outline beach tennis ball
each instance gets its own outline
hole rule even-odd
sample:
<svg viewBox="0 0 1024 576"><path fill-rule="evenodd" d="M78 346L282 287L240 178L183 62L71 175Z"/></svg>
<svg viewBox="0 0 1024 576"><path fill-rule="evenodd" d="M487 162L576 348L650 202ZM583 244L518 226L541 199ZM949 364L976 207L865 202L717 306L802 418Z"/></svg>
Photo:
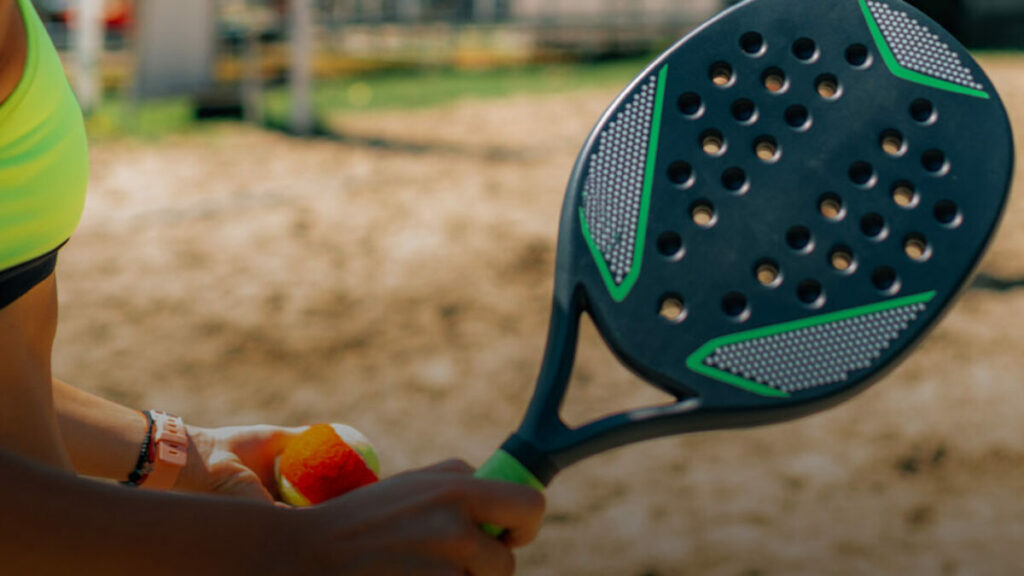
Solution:
<svg viewBox="0 0 1024 576"><path fill-rule="evenodd" d="M380 473L379 461L373 448L365 437L353 427L337 424L315 424L290 441L276 462L276 473L280 493L283 501L294 506L308 506L321 503L378 480Z"/></svg>

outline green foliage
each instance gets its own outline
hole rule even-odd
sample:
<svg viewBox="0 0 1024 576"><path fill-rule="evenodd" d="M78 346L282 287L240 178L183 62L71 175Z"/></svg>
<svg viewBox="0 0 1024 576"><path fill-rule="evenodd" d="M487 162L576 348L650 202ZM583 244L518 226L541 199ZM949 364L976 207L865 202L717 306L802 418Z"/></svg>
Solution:
<svg viewBox="0 0 1024 576"><path fill-rule="evenodd" d="M484 70L432 70L388 73L319 82L313 98L319 114L356 113L367 110L421 108L442 105L463 98L494 98L523 93L555 93L627 83L647 62L647 58L606 62L597 64L560 64L519 68ZM286 87L267 92L266 112L270 118L286 118L288 107L288 95Z"/></svg>
<svg viewBox="0 0 1024 576"><path fill-rule="evenodd" d="M548 94L611 86L620 86L631 80L649 59L643 58L584 64L569 63L486 70L434 69L379 73L320 81L315 84L314 97L316 113L322 117L338 114L354 114L376 110L426 108L444 105L463 98L492 99L518 94ZM153 138L202 128L211 123L195 121L189 98L177 98L144 102L134 106L128 97L112 95L86 119L91 139L102 139L126 136ZM264 95L264 111L268 122L279 125L287 124L290 101L287 85L268 88Z"/></svg>
<svg viewBox="0 0 1024 576"><path fill-rule="evenodd" d="M127 136L131 136L149 139L158 138L168 134L183 132L198 127L193 115L192 106L188 98L174 98L143 102L134 106L129 98L117 95L108 95L100 106L86 117L86 127L91 140L106 139Z"/></svg>

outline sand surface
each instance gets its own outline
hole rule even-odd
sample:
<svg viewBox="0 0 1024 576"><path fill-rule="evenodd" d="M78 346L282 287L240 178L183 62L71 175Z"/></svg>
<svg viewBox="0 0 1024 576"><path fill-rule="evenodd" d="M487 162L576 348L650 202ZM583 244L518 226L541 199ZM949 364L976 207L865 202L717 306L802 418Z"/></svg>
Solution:
<svg viewBox="0 0 1024 576"><path fill-rule="evenodd" d="M380 113L332 120L347 135L404 142L391 150L328 141L304 141L233 125L152 142L121 140L94 144L92 184L84 221L60 262L61 322L55 371L73 383L135 406L169 409L198 424L346 422L361 429L376 443L388 473L454 456L480 464L518 423L540 362L546 330L558 218L566 179L582 140L617 90L464 102L438 109ZM1024 329L1024 292L972 290L911 358L877 387L836 409L786 425L658 440L597 457L562 473L549 490L549 513L539 541L519 554L521 575L725 576L847 574L1001 575L1024 572ZM619 366L590 327L585 326L566 418L575 423L614 408L660 401L660 396ZM1018 193L983 270L1003 278L1024 277L1024 203ZM1024 126L1024 63L1004 58L985 62L1013 108L1017 126Z"/></svg>

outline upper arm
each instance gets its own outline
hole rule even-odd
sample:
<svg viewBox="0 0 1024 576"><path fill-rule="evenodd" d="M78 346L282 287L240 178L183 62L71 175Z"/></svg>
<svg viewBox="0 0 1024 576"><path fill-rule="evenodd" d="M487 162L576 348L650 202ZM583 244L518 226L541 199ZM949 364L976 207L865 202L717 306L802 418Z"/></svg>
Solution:
<svg viewBox="0 0 1024 576"><path fill-rule="evenodd" d="M51 353L57 325L57 295L55 278L52 274L12 303L0 309L0 447L27 458L54 466L68 468L68 460L60 440L54 408L51 378Z"/></svg>
<svg viewBox="0 0 1024 576"><path fill-rule="evenodd" d="M0 104L16 89L21 78L27 52L25 26L18 4L15 0L0 0Z"/></svg>
<svg viewBox="0 0 1024 576"><path fill-rule="evenodd" d="M15 189L0 189L5 196L13 196L0 212L0 448L46 464L70 469L55 417L51 378L51 351L57 323L57 295L53 272L58 244L67 239L80 214L87 160L80 114L60 98L71 98L57 55L50 45L44 53L40 42L32 40L34 58L27 58L34 25L35 35L45 34L34 13L23 14L21 9L30 10L31 3L14 0L0 0L0 107L22 82L27 60L37 62L25 86L23 102L0 109L0 156L4 156L2 170L11 170L14 178L4 178L4 183L18 182ZM12 141L20 143L18 148L5 148ZM43 230L44 234L25 232ZM34 142L27 148L23 142Z"/></svg>

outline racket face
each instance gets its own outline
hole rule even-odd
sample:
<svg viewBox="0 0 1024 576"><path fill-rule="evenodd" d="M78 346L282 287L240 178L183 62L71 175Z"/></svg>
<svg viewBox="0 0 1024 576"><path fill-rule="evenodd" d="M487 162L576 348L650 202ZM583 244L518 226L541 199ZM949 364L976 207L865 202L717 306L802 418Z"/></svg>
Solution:
<svg viewBox="0 0 1024 576"><path fill-rule="evenodd" d="M992 235L1007 200L1013 165L1012 135L1006 112L990 80L962 45L915 8L896 0L750 0L722 14L666 52L628 87L600 121L582 151L572 176L562 216L556 279L556 323L570 323L584 309L620 359L639 375L681 399L696 399L674 425L659 416L657 433L779 420L829 406L869 384L926 333L970 277Z"/></svg>

